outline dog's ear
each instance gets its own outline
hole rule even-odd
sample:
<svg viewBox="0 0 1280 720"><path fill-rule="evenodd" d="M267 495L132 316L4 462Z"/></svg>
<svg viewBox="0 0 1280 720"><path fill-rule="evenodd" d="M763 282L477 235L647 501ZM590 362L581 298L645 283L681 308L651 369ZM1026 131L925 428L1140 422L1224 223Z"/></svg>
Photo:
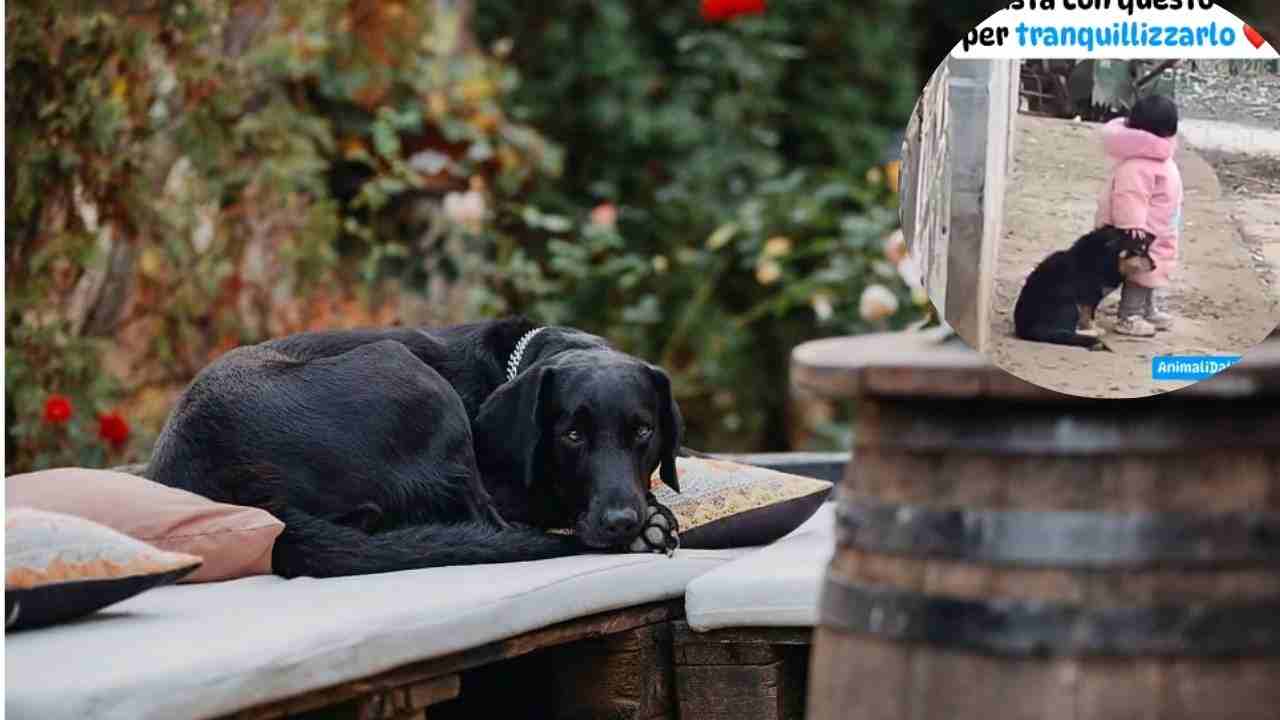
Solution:
<svg viewBox="0 0 1280 720"><path fill-rule="evenodd" d="M649 365L648 370L658 393L658 400L661 430L660 465L660 477L663 483L676 492L680 492L676 468L675 458L683 439L684 425L682 416L673 395L670 379L665 371L655 366Z"/></svg>
<svg viewBox="0 0 1280 720"><path fill-rule="evenodd" d="M526 488L531 487L537 478L542 440L545 431L542 404L549 394L546 389L552 381L553 368L536 365L500 387L484 401L477 413L473 426L474 441L477 449L477 460L483 475L500 475L515 478Z"/></svg>

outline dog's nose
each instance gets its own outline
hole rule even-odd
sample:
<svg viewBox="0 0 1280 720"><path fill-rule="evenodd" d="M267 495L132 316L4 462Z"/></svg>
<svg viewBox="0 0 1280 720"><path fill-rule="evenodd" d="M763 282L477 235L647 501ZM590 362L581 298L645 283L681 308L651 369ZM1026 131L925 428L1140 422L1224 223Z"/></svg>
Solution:
<svg viewBox="0 0 1280 720"><path fill-rule="evenodd" d="M632 508L607 510L602 517L604 531L611 537L617 539L630 538L638 532L640 523L638 513Z"/></svg>

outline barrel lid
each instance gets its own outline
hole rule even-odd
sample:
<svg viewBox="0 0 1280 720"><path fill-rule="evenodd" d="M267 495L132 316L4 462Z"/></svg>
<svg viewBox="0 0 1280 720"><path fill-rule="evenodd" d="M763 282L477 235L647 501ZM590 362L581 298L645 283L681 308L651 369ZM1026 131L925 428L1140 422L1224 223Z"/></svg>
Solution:
<svg viewBox="0 0 1280 720"><path fill-rule="evenodd" d="M1090 402L1094 400L1051 391L1020 379L999 368L971 348L946 327L922 330L871 334L815 340L798 345L792 352L791 381L794 387L823 398L841 399L872 395L991 398ZM1213 377L1175 391L1178 396L1223 397L1235 398L1280 394L1280 337L1274 335L1247 353L1239 363Z"/></svg>

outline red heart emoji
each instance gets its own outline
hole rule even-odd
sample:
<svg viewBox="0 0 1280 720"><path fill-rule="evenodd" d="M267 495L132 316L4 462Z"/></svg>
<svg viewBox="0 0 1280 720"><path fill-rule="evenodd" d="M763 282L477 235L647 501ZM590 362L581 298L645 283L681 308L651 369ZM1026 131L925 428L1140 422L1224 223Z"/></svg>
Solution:
<svg viewBox="0 0 1280 720"><path fill-rule="evenodd" d="M1244 34L1251 44L1256 48L1260 48L1264 41L1262 35L1256 30L1246 23L1243 27Z"/></svg>

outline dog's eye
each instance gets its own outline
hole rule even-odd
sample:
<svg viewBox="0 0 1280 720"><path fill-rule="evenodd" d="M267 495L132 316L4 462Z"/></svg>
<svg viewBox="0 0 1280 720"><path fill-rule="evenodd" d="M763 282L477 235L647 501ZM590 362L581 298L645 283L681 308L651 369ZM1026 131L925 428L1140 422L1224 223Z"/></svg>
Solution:
<svg viewBox="0 0 1280 720"><path fill-rule="evenodd" d="M653 433L653 428L648 425L640 425L635 430L636 439L643 440L649 437Z"/></svg>
<svg viewBox="0 0 1280 720"><path fill-rule="evenodd" d="M571 428L563 433L563 437L565 441L571 444L580 444L583 440L583 435L577 430Z"/></svg>

